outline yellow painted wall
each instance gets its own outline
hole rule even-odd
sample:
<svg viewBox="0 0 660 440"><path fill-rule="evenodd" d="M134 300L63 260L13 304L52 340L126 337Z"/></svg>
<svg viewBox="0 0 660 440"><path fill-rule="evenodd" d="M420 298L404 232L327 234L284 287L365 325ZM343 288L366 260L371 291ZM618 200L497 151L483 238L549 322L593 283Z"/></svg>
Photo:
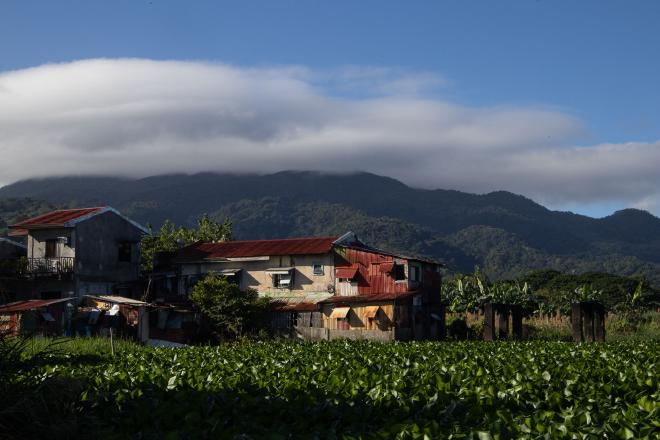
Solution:
<svg viewBox="0 0 660 440"><path fill-rule="evenodd" d="M225 269L242 269L240 276L240 289L252 288L258 291L260 295L274 298L281 297L289 297L311 293L328 293L328 285L334 285L334 260L332 254L326 255L282 256L271 256L267 260L257 261L243 261L209 262L197 264L189 263L181 264L182 275L197 275ZM273 288L272 277L266 270L278 267L295 267L294 282L292 288ZM319 263L323 265L323 275L313 275L313 263Z"/></svg>

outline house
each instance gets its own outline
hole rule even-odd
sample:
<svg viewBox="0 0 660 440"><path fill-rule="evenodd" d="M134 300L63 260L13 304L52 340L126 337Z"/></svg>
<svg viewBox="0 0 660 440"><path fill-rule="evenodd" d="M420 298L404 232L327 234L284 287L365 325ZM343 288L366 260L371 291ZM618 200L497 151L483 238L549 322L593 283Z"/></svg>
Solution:
<svg viewBox="0 0 660 440"><path fill-rule="evenodd" d="M27 249L25 245L17 241L9 239L4 237L0 237L0 304L10 301L16 297L16 292L20 290L20 284L16 278L16 274L20 272L21 267L25 264L27 255Z"/></svg>
<svg viewBox="0 0 660 440"><path fill-rule="evenodd" d="M155 264L156 269L151 279L153 299L161 303L176 301L183 303L197 281L210 272L221 274L244 289L251 288L271 300L273 310L268 325L276 329L295 332L303 337L313 339L328 339L339 337L387 340L400 339L439 339L442 335L444 326L440 292L440 264L431 260L401 256L371 247L361 242L353 232L341 236L199 243L182 248L175 254L167 255L168 264Z"/></svg>
<svg viewBox="0 0 660 440"><path fill-rule="evenodd" d="M67 326L70 321L72 313L73 305L68 302L70 300L66 299L32 300L17 301L0 306L0 333L14 335L23 334L60 335L63 329Z"/></svg>
<svg viewBox="0 0 660 440"><path fill-rule="evenodd" d="M115 335L125 338L130 338L145 342L149 339L149 304L143 301L115 295L86 295L72 320L72 328L79 327L84 327L94 335L108 336L111 327L115 331Z"/></svg>
<svg viewBox="0 0 660 440"><path fill-rule="evenodd" d="M98 295L115 294L129 297L139 295L141 288L138 282L140 273L140 239L147 231L144 227L129 219L110 207L92 207L90 208L64 209L54 211L10 225L10 236L23 236L26 240L24 263L20 265L14 276L20 283L20 290L13 299L55 299L71 297L81 298L85 293Z"/></svg>
<svg viewBox="0 0 660 440"><path fill-rule="evenodd" d="M0 260L12 259L21 257L22 256L27 256L27 247L23 244L5 237L0 237Z"/></svg>

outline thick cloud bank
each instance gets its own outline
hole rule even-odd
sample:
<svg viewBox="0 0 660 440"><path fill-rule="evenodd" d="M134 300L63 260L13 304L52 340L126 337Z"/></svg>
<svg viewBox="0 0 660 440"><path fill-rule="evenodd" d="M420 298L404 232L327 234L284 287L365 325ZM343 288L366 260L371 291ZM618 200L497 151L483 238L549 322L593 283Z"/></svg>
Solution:
<svg viewBox="0 0 660 440"><path fill-rule="evenodd" d="M43 66L0 74L0 182L8 183L22 178L74 174L110 174L141 176L170 172L225 171L240 172L270 172L288 169L335 171L363 170L394 177L414 186L458 189L479 192L506 189L557 205L564 203L623 203L660 213L660 142L578 146L586 133L581 121L566 113L540 108L518 107L473 108L457 105L423 94L426 87L443 83L443 79L426 73L409 73L379 68L352 68L321 72L295 66L283 68L244 68L212 63L127 59L105 60L101 59Z"/></svg>

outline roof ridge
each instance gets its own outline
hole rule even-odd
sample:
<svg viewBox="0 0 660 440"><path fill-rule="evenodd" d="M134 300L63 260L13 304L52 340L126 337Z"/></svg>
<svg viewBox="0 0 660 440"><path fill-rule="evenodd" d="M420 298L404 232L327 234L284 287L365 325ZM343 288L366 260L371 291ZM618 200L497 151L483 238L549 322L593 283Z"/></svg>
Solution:
<svg viewBox="0 0 660 440"><path fill-rule="evenodd" d="M304 237L292 237L284 238L262 239L236 240L229 240L216 242L206 241L200 241L192 244L225 244L234 243L232 244L240 243L263 242L285 241L302 240L324 240L335 239L339 236L308 236Z"/></svg>
<svg viewBox="0 0 660 440"><path fill-rule="evenodd" d="M48 212L66 211L86 210L97 209L102 209L107 208L110 206L108 205L103 205L99 206L87 207L67 208L58 208ZM48 213L49 212L43 214L41 215L48 214Z"/></svg>
<svg viewBox="0 0 660 440"><path fill-rule="evenodd" d="M8 226L13 229L18 228L24 228L33 225L41 225L40 221L47 221L42 224L48 224L48 220L53 220L52 217L64 215L82 213L73 218L73 219L96 213L99 211L113 209L107 205L105 206L72 208L65 208L55 209L20 221ZM72 219L68 219L63 222L71 220Z"/></svg>

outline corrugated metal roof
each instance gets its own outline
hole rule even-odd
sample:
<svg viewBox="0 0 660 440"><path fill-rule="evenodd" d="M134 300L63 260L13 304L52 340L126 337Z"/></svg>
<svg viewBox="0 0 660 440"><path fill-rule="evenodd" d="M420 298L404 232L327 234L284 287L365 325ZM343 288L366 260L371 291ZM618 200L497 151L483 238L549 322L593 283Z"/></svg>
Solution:
<svg viewBox="0 0 660 440"><path fill-rule="evenodd" d="M336 270L336 278L354 279L359 269L355 264L354 266L344 267L337 267Z"/></svg>
<svg viewBox="0 0 660 440"><path fill-rule="evenodd" d="M332 310L332 311L329 317L330 318L346 318L348 314L350 311L350 307L337 307Z"/></svg>
<svg viewBox="0 0 660 440"><path fill-rule="evenodd" d="M318 305L314 303L304 302L295 303L291 303L280 301L275 301L271 303L271 309L274 311L286 311L307 312L318 311Z"/></svg>
<svg viewBox="0 0 660 440"><path fill-rule="evenodd" d="M130 298L120 296L110 295L84 295L87 297L100 301L116 304L141 305L147 305L148 303L138 300Z"/></svg>
<svg viewBox="0 0 660 440"><path fill-rule="evenodd" d="M93 207L89 208L64 209L52 211L23 221L10 226L14 229L28 229L42 227L62 227L66 226L66 223L97 212L107 208L108 207Z"/></svg>
<svg viewBox="0 0 660 440"><path fill-rule="evenodd" d="M339 237L319 237L297 238L265 240L245 240L214 243L198 243L182 248L177 255L177 260L184 261L193 261L249 257L288 255L323 254L329 253L332 249L334 241Z"/></svg>
<svg viewBox="0 0 660 440"><path fill-rule="evenodd" d="M102 213L111 212L117 215L145 233L149 232L145 227L130 219L123 215L113 208L108 206L98 207L67 209L56 210L42 215L25 220L10 226L12 230L9 235L14 236L26 235L29 229L51 228L64 227L73 227L77 223L88 219Z"/></svg>
<svg viewBox="0 0 660 440"><path fill-rule="evenodd" d="M38 300L26 300L14 302L0 306L0 314L12 313L32 310L58 303L68 301L71 299L69 298L59 298L61 299Z"/></svg>
<svg viewBox="0 0 660 440"><path fill-rule="evenodd" d="M15 242L17 241L10 240L6 238L0 237L0 242L4 243L25 249L27 249L27 246L21 243Z"/></svg>

